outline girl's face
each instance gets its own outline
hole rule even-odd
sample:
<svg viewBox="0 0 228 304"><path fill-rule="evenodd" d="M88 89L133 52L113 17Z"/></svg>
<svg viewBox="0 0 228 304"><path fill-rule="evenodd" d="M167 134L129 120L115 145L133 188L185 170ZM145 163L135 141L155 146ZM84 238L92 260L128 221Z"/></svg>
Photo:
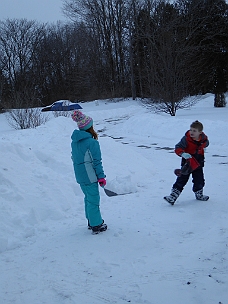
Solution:
<svg viewBox="0 0 228 304"><path fill-rule="evenodd" d="M198 130L199 129L194 128L190 128L190 137L195 140L198 140L200 136L200 134L203 132Z"/></svg>

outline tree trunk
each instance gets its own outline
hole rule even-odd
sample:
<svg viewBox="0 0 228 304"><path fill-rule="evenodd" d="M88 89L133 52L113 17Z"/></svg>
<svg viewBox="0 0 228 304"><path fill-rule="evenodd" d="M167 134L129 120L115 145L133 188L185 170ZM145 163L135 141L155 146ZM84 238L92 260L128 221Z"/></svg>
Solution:
<svg viewBox="0 0 228 304"><path fill-rule="evenodd" d="M214 103L214 107L224 107L226 106L226 102L225 95L224 93L215 93Z"/></svg>

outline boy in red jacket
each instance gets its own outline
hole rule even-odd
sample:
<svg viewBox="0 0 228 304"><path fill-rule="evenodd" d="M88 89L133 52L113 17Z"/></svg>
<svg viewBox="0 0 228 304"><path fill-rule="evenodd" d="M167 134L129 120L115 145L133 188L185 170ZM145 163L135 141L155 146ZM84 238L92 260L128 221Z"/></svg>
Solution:
<svg viewBox="0 0 228 304"><path fill-rule="evenodd" d="M184 187L187 183L191 173L192 175L193 191L197 200L207 201L209 198L209 196L203 195L203 188L205 184L203 169L204 165L204 149L209 145L209 141L207 137L203 132L203 124L197 120L190 125L190 130L187 131L180 141L175 147L175 152L177 155L182 157L181 166L185 164L187 159L194 157L199 163L199 167L190 173L185 175L181 174L181 175L177 177L176 181L173 185L170 195L164 197L165 200L172 205L173 205L181 193Z"/></svg>

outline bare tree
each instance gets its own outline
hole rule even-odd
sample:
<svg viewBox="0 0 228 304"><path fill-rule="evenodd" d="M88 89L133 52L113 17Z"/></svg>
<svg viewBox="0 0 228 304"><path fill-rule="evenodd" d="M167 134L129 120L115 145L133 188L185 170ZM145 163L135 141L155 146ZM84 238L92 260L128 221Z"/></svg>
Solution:
<svg viewBox="0 0 228 304"><path fill-rule="evenodd" d="M30 108L26 109L16 109L10 110L5 114L8 122L11 127L18 130L18 129L22 129L35 128L40 125L45 123L49 120L48 116L46 116L42 114L40 109L38 108Z"/></svg>
<svg viewBox="0 0 228 304"><path fill-rule="evenodd" d="M35 81L33 73L33 58L37 48L44 35L44 26L40 26L34 21L28 21L25 19L8 19L5 21L0 23L0 52L2 56L0 58L0 65L2 69L2 73L7 80L10 89L8 95L8 103L11 102L13 107L21 107L27 103L34 102L37 97L35 93ZM29 99L25 100L26 95L30 95Z"/></svg>
<svg viewBox="0 0 228 304"><path fill-rule="evenodd" d="M183 53L188 71L191 84L189 91L192 94L211 92L215 94L215 106L225 106L225 93L228 87L228 80L227 76L228 66L228 4L223 0L206 0L202 2L195 0L186 0L184 1L177 1L178 8L182 17L182 29L184 32L186 38L185 49Z"/></svg>
<svg viewBox="0 0 228 304"><path fill-rule="evenodd" d="M177 111L181 109L184 109L189 108L194 105L195 105L198 100L200 100L200 96L196 96L192 97L189 96L175 102L160 101L156 101L149 99L145 99L144 98L143 103L145 106L154 110L154 112L159 113L159 112L166 113L172 116L175 116Z"/></svg>
<svg viewBox="0 0 228 304"><path fill-rule="evenodd" d="M126 75L129 71L127 57L128 59L128 42L126 38L128 34L126 30L128 17L127 2L129 1L117 0L88 0L84 1L80 0L64 0L64 13L73 20L83 20L92 33L96 41L100 56L100 62L102 66L101 77L105 87L110 89L112 97L125 94L126 82Z"/></svg>
<svg viewBox="0 0 228 304"><path fill-rule="evenodd" d="M185 102L185 98L189 95L188 90L188 79L185 74L184 63L182 56L184 46L184 42L180 34L178 26L180 21L179 13L174 6L166 1L156 1L158 2L147 1L142 9L139 11L136 26L135 24L136 32L134 39L135 72L137 81L137 88L138 92L142 98L149 98L160 111L162 110L170 115L175 116L176 110L190 105L189 103Z"/></svg>
<svg viewBox="0 0 228 304"><path fill-rule="evenodd" d="M144 7L139 10L137 22L135 26L134 47L136 90L141 97L150 97L152 103L155 101L155 106L173 116L179 108L187 107L191 105L188 101L188 95L196 95L208 92L214 92L218 103L224 104L224 93L227 89L227 48L228 35L227 32L227 6L224 0L217 0L215 1L207 0L202 3L196 0L177 1L176 3L169 3L169 1L151 1L149 0L144 3Z"/></svg>

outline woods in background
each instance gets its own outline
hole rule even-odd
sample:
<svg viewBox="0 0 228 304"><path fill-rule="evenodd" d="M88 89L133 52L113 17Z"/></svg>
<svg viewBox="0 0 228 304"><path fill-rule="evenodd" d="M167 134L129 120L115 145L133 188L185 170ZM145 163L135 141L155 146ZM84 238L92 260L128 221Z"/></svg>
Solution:
<svg viewBox="0 0 228 304"><path fill-rule="evenodd" d="M63 11L69 19L69 24L42 24L24 19L9 19L0 22L0 106L8 108L22 108L40 106L44 106L60 99L67 99L73 101L84 101L97 99L123 97L145 98L162 110L174 116L177 110L186 105L185 101L188 96L204 94L210 92L215 94L215 106L223 107L226 103L225 96L228 85L228 6L225 0L179 0L175 1L103 0L64 0Z"/></svg>

